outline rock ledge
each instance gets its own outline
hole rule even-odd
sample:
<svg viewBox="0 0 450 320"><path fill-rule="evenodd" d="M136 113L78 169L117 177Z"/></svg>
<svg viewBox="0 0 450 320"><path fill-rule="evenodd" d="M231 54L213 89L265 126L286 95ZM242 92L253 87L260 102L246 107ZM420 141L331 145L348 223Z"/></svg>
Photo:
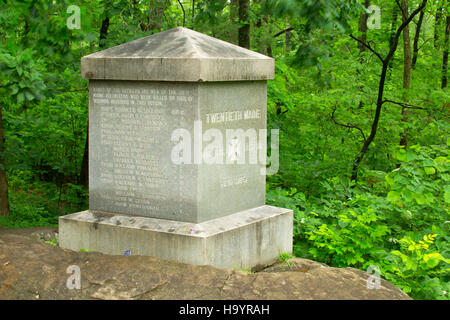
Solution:
<svg viewBox="0 0 450 320"><path fill-rule="evenodd" d="M351 268L333 268L310 260L295 258L290 260L290 268L283 264L276 264L257 273L249 273L233 270L224 270L208 266L196 266L142 256L114 256L91 252L73 252L42 242L57 232L56 228L7 229L0 227L0 299L205 299L287 299L378 299L403 300L411 298L387 281L381 280L381 289L367 289L368 273ZM68 289L66 283L70 275L67 271L68 266L79 266L81 274L81 290Z"/></svg>

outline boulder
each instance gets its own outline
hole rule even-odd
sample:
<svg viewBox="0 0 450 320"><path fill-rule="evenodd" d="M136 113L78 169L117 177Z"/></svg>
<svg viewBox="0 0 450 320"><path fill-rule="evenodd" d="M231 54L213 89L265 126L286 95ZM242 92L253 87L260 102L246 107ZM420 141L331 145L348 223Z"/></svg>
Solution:
<svg viewBox="0 0 450 320"><path fill-rule="evenodd" d="M51 241L48 235L56 235L57 228L8 229L0 228L0 299L202 299L231 299L235 300L248 299L375 299L410 299L410 297L393 285L382 279L380 289L368 289L367 285L368 273L351 268L334 268L306 259L292 258L289 263L278 263L259 272L250 272L243 270L229 270L206 266L189 265L145 256L128 256L106 255L94 252L76 252L60 248L44 241ZM71 275L67 273L69 266L78 266L81 274L81 289L68 289L66 282Z"/></svg>

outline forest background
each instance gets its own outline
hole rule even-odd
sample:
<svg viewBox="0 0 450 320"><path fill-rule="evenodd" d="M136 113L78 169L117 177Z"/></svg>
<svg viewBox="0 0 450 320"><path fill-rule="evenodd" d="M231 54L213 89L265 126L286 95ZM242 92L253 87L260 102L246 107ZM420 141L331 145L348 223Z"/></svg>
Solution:
<svg viewBox="0 0 450 320"><path fill-rule="evenodd" d="M81 56L178 26L183 26L270 56L276 60L276 78L268 82L268 127L280 130L280 168L277 174L267 178L267 204L294 209L294 255L341 267L349 266L377 273L416 299L449 299L450 283L449 207L450 201L449 168L449 120L448 59L450 24L450 8L447 0L85 0L0 0L0 226L11 228L57 225L59 216L83 210L88 206L88 163L87 159L88 81L80 77Z"/></svg>

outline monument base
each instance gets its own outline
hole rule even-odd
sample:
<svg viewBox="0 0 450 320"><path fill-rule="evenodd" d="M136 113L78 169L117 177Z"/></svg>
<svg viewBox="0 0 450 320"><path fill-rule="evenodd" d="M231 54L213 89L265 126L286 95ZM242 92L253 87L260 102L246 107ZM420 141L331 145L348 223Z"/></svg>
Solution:
<svg viewBox="0 0 450 320"><path fill-rule="evenodd" d="M116 255L124 255L129 249L132 255L138 255L151 256L186 263L200 265L210 265L222 268L253 269L271 264L278 259L280 253L292 253L293 215L292 210L265 205L201 223L192 223L113 213L94 211L85 211L59 217L59 245L64 248L76 251L83 249Z"/></svg>

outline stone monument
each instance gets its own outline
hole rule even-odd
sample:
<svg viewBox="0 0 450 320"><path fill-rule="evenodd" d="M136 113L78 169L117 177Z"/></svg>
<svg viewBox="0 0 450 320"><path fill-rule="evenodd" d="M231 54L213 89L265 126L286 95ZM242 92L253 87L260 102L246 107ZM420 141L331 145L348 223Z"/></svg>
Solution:
<svg viewBox="0 0 450 320"><path fill-rule="evenodd" d="M273 263L281 252L292 252L292 233L293 215L291 210L265 205L266 133L266 112L267 80L274 78L274 59L182 27L169 30L136 40L83 57L81 61L82 76L89 79L89 210L59 217L59 242L61 247L73 250L87 249L108 254L146 255L193 264L205 264L225 268L252 268Z"/></svg>

